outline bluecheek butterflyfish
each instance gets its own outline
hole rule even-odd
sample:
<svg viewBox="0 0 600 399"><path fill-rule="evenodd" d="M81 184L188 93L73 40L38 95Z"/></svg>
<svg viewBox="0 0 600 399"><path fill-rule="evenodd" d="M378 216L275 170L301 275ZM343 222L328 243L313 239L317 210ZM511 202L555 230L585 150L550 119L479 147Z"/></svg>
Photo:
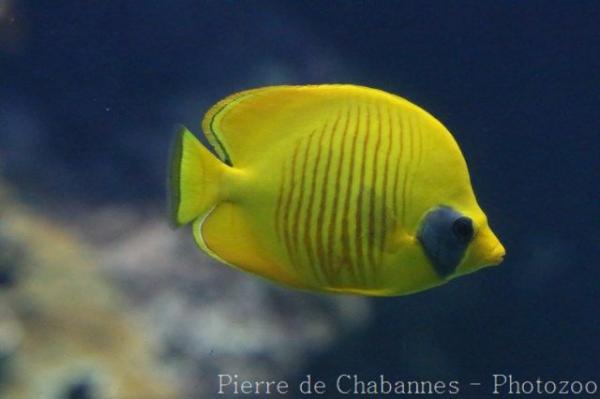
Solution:
<svg viewBox="0 0 600 399"><path fill-rule="evenodd" d="M215 104L205 115L201 128L217 156L208 151L190 131L181 127L173 146L170 175L170 207L172 223L177 226L192 223L193 235L199 247L215 259L240 269L292 287L319 291L384 296L408 294L442 284L453 278L502 261L505 250L490 228L486 216L477 204L464 158L452 135L436 118L407 100L380 90L352 85L266 86L234 94Z"/></svg>

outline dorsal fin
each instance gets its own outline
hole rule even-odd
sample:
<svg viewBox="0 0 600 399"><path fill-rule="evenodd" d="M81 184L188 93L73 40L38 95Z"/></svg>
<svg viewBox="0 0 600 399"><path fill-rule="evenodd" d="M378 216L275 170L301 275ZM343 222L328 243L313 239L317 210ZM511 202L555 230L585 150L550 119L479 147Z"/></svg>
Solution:
<svg viewBox="0 0 600 399"><path fill-rule="evenodd" d="M404 101L400 98L378 90L354 85L309 85L307 86L270 86L236 93L218 102L206 114L202 123L203 131L221 159L228 164L239 167L260 156L266 146L275 145L280 139L303 134L308 134L323 123L324 119L333 111L347 106L361 98L369 96L377 96Z"/></svg>

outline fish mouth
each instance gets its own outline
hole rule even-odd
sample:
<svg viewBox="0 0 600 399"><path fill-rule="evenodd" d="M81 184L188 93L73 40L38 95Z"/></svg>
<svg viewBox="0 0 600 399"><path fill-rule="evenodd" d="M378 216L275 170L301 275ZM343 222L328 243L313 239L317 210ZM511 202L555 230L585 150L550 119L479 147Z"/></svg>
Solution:
<svg viewBox="0 0 600 399"><path fill-rule="evenodd" d="M496 236L489 228L486 228L481 230L477 237L473 243L465 263L464 269L473 271L484 267L499 265L504 259L506 252L504 247Z"/></svg>
<svg viewBox="0 0 600 399"><path fill-rule="evenodd" d="M505 249L502 244L498 243L492 250L486 258L486 264L492 266L494 266L500 264L504 259L504 257L506 253Z"/></svg>

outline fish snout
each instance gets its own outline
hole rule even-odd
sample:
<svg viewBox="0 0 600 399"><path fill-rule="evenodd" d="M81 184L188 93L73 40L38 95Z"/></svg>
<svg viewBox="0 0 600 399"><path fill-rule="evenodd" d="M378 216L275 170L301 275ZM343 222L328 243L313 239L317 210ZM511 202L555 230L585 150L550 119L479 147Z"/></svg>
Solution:
<svg viewBox="0 0 600 399"><path fill-rule="evenodd" d="M499 242L498 242L487 258L488 265L492 266L500 264L503 260L506 253L504 246Z"/></svg>
<svg viewBox="0 0 600 399"><path fill-rule="evenodd" d="M503 260L506 252L504 247L499 240L488 226L485 226L478 232L470 246L467 256L462 265L461 270L462 273L469 273L484 267L499 265Z"/></svg>
<svg viewBox="0 0 600 399"><path fill-rule="evenodd" d="M503 260L506 253L506 250L497 237L490 228L486 226L480 233L476 239L476 250L479 260L480 266L494 266L500 264Z"/></svg>

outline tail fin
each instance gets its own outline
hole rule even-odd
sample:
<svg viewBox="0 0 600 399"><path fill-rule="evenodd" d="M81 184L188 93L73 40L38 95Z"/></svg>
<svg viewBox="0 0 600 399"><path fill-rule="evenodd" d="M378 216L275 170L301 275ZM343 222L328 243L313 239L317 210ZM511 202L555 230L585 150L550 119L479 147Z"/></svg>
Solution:
<svg viewBox="0 0 600 399"><path fill-rule="evenodd" d="M186 128L182 126L179 130L174 141L171 152L169 183L170 220L173 226L178 227L186 224L201 216L211 209L219 200L219 188L220 178L227 167L205 148L197 138Z"/></svg>

